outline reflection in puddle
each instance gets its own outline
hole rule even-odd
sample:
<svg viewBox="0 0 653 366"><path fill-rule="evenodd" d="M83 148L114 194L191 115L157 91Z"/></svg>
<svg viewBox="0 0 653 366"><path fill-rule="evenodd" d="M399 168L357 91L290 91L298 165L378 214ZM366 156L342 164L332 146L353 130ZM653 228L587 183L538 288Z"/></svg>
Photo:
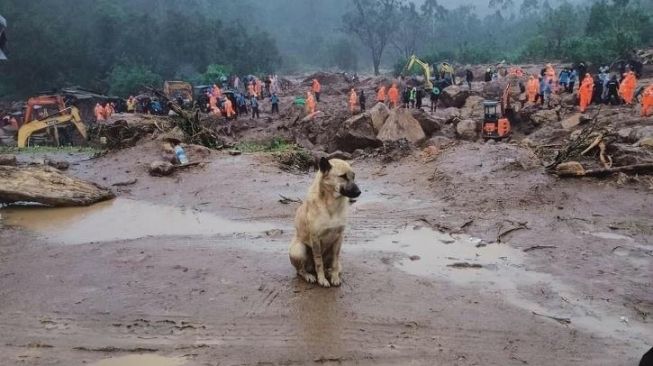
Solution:
<svg viewBox="0 0 653 366"><path fill-rule="evenodd" d="M51 241L68 244L79 244L91 242L100 242L135 239L150 236L179 236L212 235L238 233L254 233L272 229L272 224L238 222L221 218L211 214L170 206L156 205L144 202L126 199L116 199L87 207L63 208L46 208L24 207L9 208L0 210L3 219L7 225L18 226L39 233Z"/></svg>
<svg viewBox="0 0 653 366"><path fill-rule="evenodd" d="M179 366L185 363L184 359L174 358L170 358L152 354L145 354L143 355L130 355L128 356L111 358L102 360L91 365L94 366Z"/></svg>
<svg viewBox="0 0 653 366"><path fill-rule="evenodd" d="M563 283L551 274L527 270L524 263L525 253L505 244L483 244L481 240L464 235L450 235L427 229L416 227L398 231L394 234L383 236L367 244L351 248L355 250L394 252L404 254L404 258L395 262L395 266L401 270L414 275L445 279L455 284L480 287L482 292L499 293L504 300L516 306L541 314L571 319L573 325L587 329L599 335L621 338L645 344L648 339L653 339L653 328L633 319L628 324L621 320L621 314L614 313L614 308L603 306L575 289ZM543 291L549 292L550 296L542 296Z"/></svg>

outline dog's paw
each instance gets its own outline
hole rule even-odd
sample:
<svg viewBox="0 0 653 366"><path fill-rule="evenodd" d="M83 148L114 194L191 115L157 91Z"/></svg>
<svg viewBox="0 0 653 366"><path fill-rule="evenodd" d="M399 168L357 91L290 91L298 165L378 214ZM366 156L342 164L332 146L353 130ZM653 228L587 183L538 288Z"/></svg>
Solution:
<svg viewBox="0 0 653 366"><path fill-rule="evenodd" d="M332 274L330 280L331 285L336 286L336 287L341 285L341 280L339 275L337 274Z"/></svg>
<svg viewBox="0 0 653 366"><path fill-rule="evenodd" d="M309 273L308 273L300 275L307 281L305 282L311 283L315 283L317 280L315 276Z"/></svg>
<svg viewBox="0 0 653 366"><path fill-rule="evenodd" d="M323 277L318 277L318 279L317 281L320 286L327 288L331 286L331 285L328 280L325 277L321 276Z"/></svg>

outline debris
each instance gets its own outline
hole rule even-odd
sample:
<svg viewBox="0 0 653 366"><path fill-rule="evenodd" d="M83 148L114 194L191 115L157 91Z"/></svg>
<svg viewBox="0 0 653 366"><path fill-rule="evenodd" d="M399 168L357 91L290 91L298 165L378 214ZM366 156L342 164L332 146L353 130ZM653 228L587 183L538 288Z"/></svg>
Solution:
<svg viewBox="0 0 653 366"><path fill-rule="evenodd" d="M300 199L295 199L289 198L285 196L280 194L281 199L278 201L283 204L298 203L302 203L302 200Z"/></svg>
<svg viewBox="0 0 653 366"><path fill-rule="evenodd" d="M116 187L133 185L133 184L137 183L138 179L136 178L132 179L127 181L119 182L112 184L112 186L116 186Z"/></svg>
<svg viewBox="0 0 653 366"><path fill-rule="evenodd" d="M571 319L569 318L565 318L552 316L541 314L536 312L532 312L533 315L545 317L556 321L560 323L561 324L569 324L571 323Z"/></svg>
<svg viewBox="0 0 653 366"><path fill-rule="evenodd" d="M506 230L500 233L497 237L496 241L497 243L501 243L502 242L502 238L511 233L518 230L527 229L531 229L527 227L527 223L518 223L518 225L517 226Z"/></svg>
<svg viewBox="0 0 653 366"><path fill-rule="evenodd" d="M416 261L421 259L421 257L417 255L413 255L408 258L412 261Z"/></svg>
<svg viewBox="0 0 653 366"><path fill-rule="evenodd" d="M50 166L59 170L67 170L69 167L69 163L66 161L55 161L47 159L44 161L45 165L46 165Z"/></svg>
<svg viewBox="0 0 653 366"><path fill-rule="evenodd" d="M462 269L479 269L483 267L481 264L472 263L464 262L458 262L451 264L447 265L447 267L457 268Z"/></svg>
<svg viewBox="0 0 653 366"><path fill-rule="evenodd" d="M155 176L166 176L171 175L174 171L174 166L172 163L165 161L156 161L151 163L148 170L150 175Z"/></svg>
<svg viewBox="0 0 653 366"><path fill-rule="evenodd" d="M523 249L523 252L527 252L535 250L546 249L552 249L557 248L557 246L545 245L536 245L534 246L533 246Z"/></svg>
<svg viewBox="0 0 653 366"><path fill-rule="evenodd" d="M625 316L621 316L620 319L620 321L626 324L629 324L629 321L627 317Z"/></svg>
<svg viewBox="0 0 653 366"><path fill-rule="evenodd" d="M557 169L556 174L561 177L580 177L584 176L589 177L604 177L609 176L615 173L646 174L653 174L653 163L639 164L608 168L588 170L585 170L579 162L568 162L570 163L560 164Z"/></svg>
<svg viewBox="0 0 653 366"><path fill-rule="evenodd" d="M33 202L55 207L76 206L86 206L116 197L112 191L99 185L63 175L59 170L47 166L39 167L16 167L0 166L0 203Z"/></svg>
<svg viewBox="0 0 653 366"><path fill-rule="evenodd" d="M0 154L0 166L16 166L17 164L17 159L15 155L11 154Z"/></svg>
<svg viewBox="0 0 653 366"><path fill-rule="evenodd" d="M243 153L239 150L230 150L228 151L229 155L234 156L238 156L242 154Z"/></svg>
<svg viewBox="0 0 653 366"><path fill-rule="evenodd" d="M471 119L467 119L458 122L456 126L456 133L458 137L465 140L474 141L478 139L478 135L480 130L476 121Z"/></svg>

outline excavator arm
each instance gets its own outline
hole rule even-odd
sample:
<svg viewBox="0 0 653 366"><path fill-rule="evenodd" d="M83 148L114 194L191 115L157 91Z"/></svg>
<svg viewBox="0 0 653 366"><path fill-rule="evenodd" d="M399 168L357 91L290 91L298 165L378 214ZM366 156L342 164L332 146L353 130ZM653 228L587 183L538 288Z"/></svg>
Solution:
<svg viewBox="0 0 653 366"><path fill-rule="evenodd" d="M429 64L424 62L420 60L414 55L412 55L401 74L403 75L407 74L412 68L415 64L419 65L422 69L425 79L424 83L425 85L425 89L430 90L434 87L431 81L431 73Z"/></svg>
<svg viewBox="0 0 653 366"><path fill-rule="evenodd" d="M56 115L40 120L36 120L26 123L19 129L17 142L20 149L26 147L30 136L36 132L55 126L66 125L64 124L72 123L83 138L87 140L87 132L85 124L82 122L79 111L76 107L70 107L58 112Z"/></svg>

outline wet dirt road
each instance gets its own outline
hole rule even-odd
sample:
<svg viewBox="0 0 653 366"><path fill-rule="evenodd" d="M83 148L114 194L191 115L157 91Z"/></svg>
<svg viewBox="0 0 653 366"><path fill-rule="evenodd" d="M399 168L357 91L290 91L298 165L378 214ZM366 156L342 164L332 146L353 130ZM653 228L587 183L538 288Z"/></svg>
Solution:
<svg viewBox="0 0 653 366"><path fill-rule="evenodd" d="M141 165L149 152L144 146L73 166L73 174L105 184L139 178L135 185L119 189L119 199L88 208L53 210L1 209L0 249L0 354L5 364L36 365L288 365L292 364L539 365L634 365L651 344L652 272L651 194L639 188L586 181L559 182L529 165L529 157L515 147L465 144L445 152L437 161L426 164L410 157L398 163L354 162L364 194L352 208L351 224L343 251L344 283L340 288L324 289L298 281L286 257L295 205L279 204L279 195L302 198L313 176L284 173L264 157L215 155L208 166L170 178L150 178Z"/></svg>

